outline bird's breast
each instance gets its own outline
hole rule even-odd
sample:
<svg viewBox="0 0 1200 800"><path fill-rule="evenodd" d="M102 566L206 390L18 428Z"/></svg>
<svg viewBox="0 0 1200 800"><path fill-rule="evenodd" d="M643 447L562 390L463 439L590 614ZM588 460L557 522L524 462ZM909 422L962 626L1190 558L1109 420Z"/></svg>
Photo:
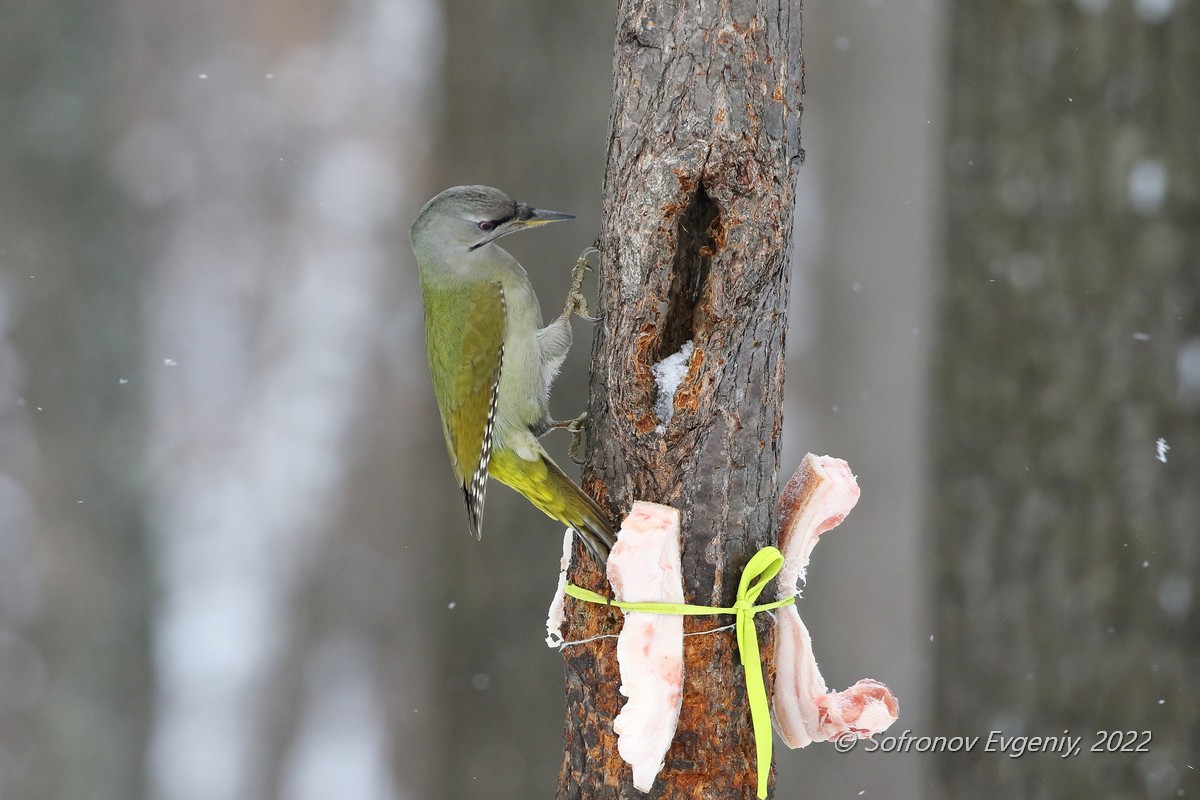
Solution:
<svg viewBox="0 0 1200 800"><path fill-rule="evenodd" d="M547 413L544 388L542 382L540 353L537 342L537 332L541 322L540 307L528 280L505 282L506 326L500 388L497 403L497 436L504 437L506 433L524 432L541 421Z"/></svg>

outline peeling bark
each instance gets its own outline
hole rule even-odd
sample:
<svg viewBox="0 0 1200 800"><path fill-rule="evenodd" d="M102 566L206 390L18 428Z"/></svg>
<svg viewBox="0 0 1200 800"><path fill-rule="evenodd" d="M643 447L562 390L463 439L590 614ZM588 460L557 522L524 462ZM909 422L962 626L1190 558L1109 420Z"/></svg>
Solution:
<svg viewBox="0 0 1200 800"><path fill-rule="evenodd" d="M619 5L600 273L600 317L594 347L590 425L591 461L585 473L585 486L618 518L637 499L673 505L683 514L683 565L688 603L731 605L741 569L757 549L772 542L782 393L794 170L800 161L799 124L802 77L799 3L707 0L694 4L622 0ZM677 734L651 798L754 798L756 757L742 674L732 634L686 637L684 701ZM557 798L641 798L617 754L611 723L622 702L612 639L566 650L567 746ZM657 391L651 367L693 340L689 371L674 397L674 416L662 429L654 411ZM620 614L568 601L566 635L571 641L616 631ZM603 582L587 558L577 558L573 581L600 590ZM685 631L705 631L732 621L721 616L686 619Z"/></svg>

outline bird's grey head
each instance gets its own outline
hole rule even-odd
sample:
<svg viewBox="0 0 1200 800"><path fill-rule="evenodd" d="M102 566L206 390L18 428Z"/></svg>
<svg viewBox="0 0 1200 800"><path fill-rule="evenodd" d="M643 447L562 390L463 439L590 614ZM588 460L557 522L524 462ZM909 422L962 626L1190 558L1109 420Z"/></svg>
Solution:
<svg viewBox="0 0 1200 800"><path fill-rule="evenodd" d="M411 235L415 246L459 249L473 251L509 233L550 222L572 219L573 215L539 209L517 202L500 190L486 186L473 185L452 187L437 195L426 204L412 226Z"/></svg>

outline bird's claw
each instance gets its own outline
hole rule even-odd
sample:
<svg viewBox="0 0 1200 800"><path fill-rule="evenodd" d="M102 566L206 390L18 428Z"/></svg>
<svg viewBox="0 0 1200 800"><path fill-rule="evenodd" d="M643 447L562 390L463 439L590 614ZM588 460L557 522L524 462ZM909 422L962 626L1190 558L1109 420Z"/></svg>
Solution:
<svg viewBox="0 0 1200 800"><path fill-rule="evenodd" d="M590 315L590 310L586 299L582 292L582 286L586 271L592 270L588 259L591 254L600 252L595 248L589 247L581 254L572 270L571 285L564 308L563 315L567 319L573 314L593 323L598 319Z"/></svg>
<svg viewBox="0 0 1200 800"><path fill-rule="evenodd" d="M582 441L584 430L583 426L589 416L586 411L577 418L569 422L567 430L571 432L572 438L571 444L568 450L568 456L575 464L580 465L584 463L579 454L582 445Z"/></svg>
<svg viewBox="0 0 1200 800"><path fill-rule="evenodd" d="M563 429L569 431L572 436L572 441L567 454L575 464L581 465L584 463L579 457L584 430L584 426L589 415L585 412L578 417L570 420L556 421L550 428L555 429Z"/></svg>

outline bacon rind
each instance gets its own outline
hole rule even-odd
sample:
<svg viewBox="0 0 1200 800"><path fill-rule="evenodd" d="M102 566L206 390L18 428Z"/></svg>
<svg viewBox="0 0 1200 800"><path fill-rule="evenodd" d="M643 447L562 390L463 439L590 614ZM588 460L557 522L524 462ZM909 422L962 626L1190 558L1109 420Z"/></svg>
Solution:
<svg viewBox="0 0 1200 800"><path fill-rule="evenodd" d="M614 721L619 755L631 766L634 786L642 791L650 791L674 737L682 704L683 670L683 616L627 611L616 646L622 694L629 698ZM649 602L683 603L683 590L679 536L681 516L675 508L638 501L624 521L607 563L607 574L618 600Z"/></svg>
<svg viewBox="0 0 1200 800"><path fill-rule="evenodd" d="M863 739L887 729L898 717L898 702L884 684L865 678L843 692L830 692L819 670L807 629L794 605L778 610L775 658L776 676L772 700L773 722L783 741L791 748L803 747L814 741L828 741L849 732ZM780 544L786 562L778 577L778 595L781 599L797 594L818 536L840 524L859 499L859 488L845 460L818 456L808 453L780 495L777 515Z"/></svg>

